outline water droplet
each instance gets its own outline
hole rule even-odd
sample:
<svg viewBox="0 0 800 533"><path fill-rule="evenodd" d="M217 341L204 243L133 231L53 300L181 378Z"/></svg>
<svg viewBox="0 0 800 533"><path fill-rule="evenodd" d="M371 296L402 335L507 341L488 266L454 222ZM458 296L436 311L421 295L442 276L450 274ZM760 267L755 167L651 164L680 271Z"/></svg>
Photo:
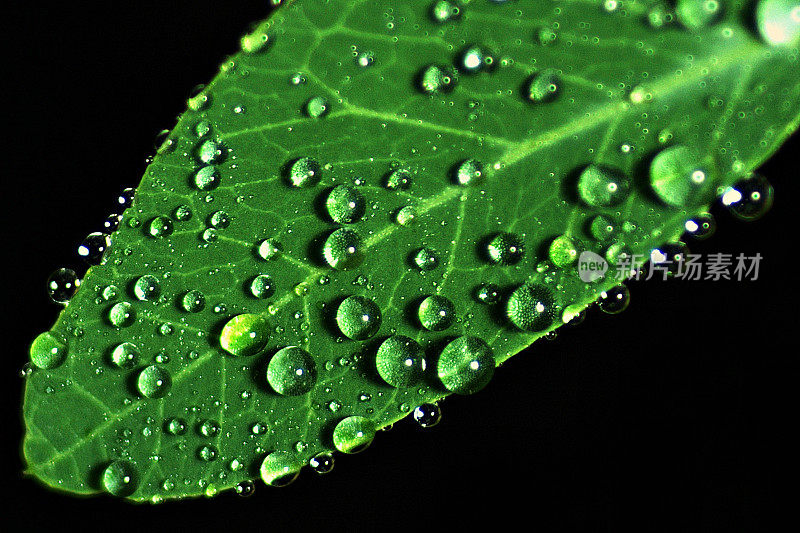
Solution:
<svg viewBox="0 0 800 533"><path fill-rule="evenodd" d="M694 151L684 146L679 145L664 149L655 156L650 167L650 183L655 193L665 204L675 207L683 207L690 203L704 203L704 193L709 191L712 180L698 164L698 157Z"/></svg>
<svg viewBox="0 0 800 533"><path fill-rule="evenodd" d="M318 474L325 474L331 472L334 466L334 458L332 454L326 452L322 452L313 456L309 461L309 466Z"/></svg>
<svg viewBox="0 0 800 533"><path fill-rule="evenodd" d="M316 161L308 157L303 157L294 161L289 168L289 179L292 186L297 187L307 187L317 184L321 178L321 167Z"/></svg>
<svg viewBox="0 0 800 533"><path fill-rule="evenodd" d="M262 274L255 277L251 282L249 286L250 293L256 298L265 299L271 297L275 292L274 282L270 276L265 274Z"/></svg>
<svg viewBox="0 0 800 533"><path fill-rule="evenodd" d="M221 162L224 158L225 154L225 149L221 143L213 140L206 140L200 144L197 150L197 156L200 161L201 162L207 165Z"/></svg>
<svg viewBox="0 0 800 533"><path fill-rule="evenodd" d="M119 328L128 327L134 323L136 319L136 314L132 305L128 302L119 302L111 307L108 313L108 319L111 324L112 325Z"/></svg>
<svg viewBox="0 0 800 533"><path fill-rule="evenodd" d="M260 52L268 48L271 43L269 35L263 31L256 31L242 37L240 43L242 51L249 54Z"/></svg>
<svg viewBox="0 0 800 533"><path fill-rule="evenodd" d="M342 420L335 426L333 434L333 441L335 448L341 452L349 454L359 453L367 448L373 440L376 433L376 427L374 421L362 416L352 416Z"/></svg>
<svg viewBox="0 0 800 533"><path fill-rule="evenodd" d="M708 213L701 213L686 221L684 226L687 234L698 240L704 240L712 236L716 230L716 222L712 214Z"/></svg>
<svg viewBox="0 0 800 533"><path fill-rule="evenodd" d="M104 253L110 245L110 239L107 234L99 232L93 232L87 236L78 248L78 255L91 265L97 265L101 263L103 258Z"/></svg>
<svg viewBox="0 0 800 533"><path fill-rule="evenodd" d="M455 86L456 80L454 72L446 66L430 65L424 69L420 75L419 83L422 90L427 93L432 94L444 92L449 92Z"/></svg>
<svg viewBox="0 0 800 533"><path fill-rule="evenodd" d="M183 222L187 221L191 219L193 215L191 208L187 205L180 205L175 209L174 214L174 218L178 221Z"/></svg>
<svg viewBox="0 0 800 533"><path fill-rule="evenodd" d="M536 285L522 285L511 294L507 303L507 314L512 323L522 330L529 331L543 331L552 325L555 315L555 305L551 291L544 286Z"/></svg>
<svg viewBox="0 0 800 533"><path fill-rule="evenodd" d="M626 198L630 187L629 180L619 173L610 169L596 165L589 165L580 175L578 182L578 191L581 198L586 205L593 207L603 207L617 205Z"/></svg>
<svg viewBox="0 0 800 533"><path fill-rule="evenodd" d="M317 96L311 98L305 105L305 111L308 116L312 118L320 118L327 114L329 110L329 104L327 99L321 96Z"/></svg>
<svg viewBox="0 0 800 533"><path fill-rule="evenodd" d="M150 236L156 238L162 238L171 235L174 228L172 220L166 216L157 216L150 221L147 227L147 231Z"/></svg>
<svg viewBox="0 0 800 533"><path fill-rule="evenodd" d="M351 296L342 301L337 310L336 319L337 324L342 333L347 337L354 340L365 340L370 338L375 335L381 326L382 318L381 312L377 305L370 299L360 296Z"/></svg>
<svg viewBox="0 0 800 533"><path fill-rule="evenodd" d="M418 310L418 317L421 324L425 329L432 331L441 331L450 327L455 317L455 308L452 302L443 296L433 295L425 298L421 303Z"/></svg>
<svg viewBox="0 0 800 533"><path fill-rule="evenodd" d="M145 275L138 278L134 284L134 294L136 298L142 301L148 301L157 299L160 294L160 284L157 278L151 275Z"/></svg>
<svg viewBox="0 0 800 533"><path fill-rule="evenodd" d="M111 360L114 365L120 368L132 368L136 366L140 356L138 349L133 343L128 342L124 342L117 345L113 350L111 354Z"/></svg>
<svg viewBox="0 0 800 533"><path fill-rule="evenodd" d="M308 352L296 346L291 346L280 349L271 359L267 369L267 381L274 390L280 394L290 396L302 395L310 391L316 383L317 374L315 361Z"/></svg>
<svg viewBox="0 0 800 533"><path fill-rule="evenodd" d="M472 73L476 73L491 66L493 62L493 58L485 53L479 46L471 46L464 51L460 57L459 68L464 72L472 74Z"/></svg>
<svg viewBox="0 0 800 533"><path fill-rule="evenodd" d="M470 336L461 336L447 344L438 358L437 371L440 380L446 389L457 394L473 394L486 386L493 375L495 367L495 359L491 349L481 338Z"/></svg>
<svg viewBox="0 0 800 533"><path fill-rule="evenodd" d="M475 296L480 303L488 305L498 303L500 300L500 289L497 285L490 283L482 283L476 290Z"/></svg>
<svg viewBox="0 0 800 533"><path fill-rule="evenodd" d="M402 226L407 226L411 225L414 221L416 217L416 207L409 205L407 205L398 210L395 216L397 223Z"/></svg>
<svg viewBox="0 0 800 533"><path fill-rule="evenodd" d="M600 299L598 301L598 306L604 313L611 314L618 314L625 310L628 306L630 302L630 296L629 289L624 285L620 285L601 293Z"/></svg>
<svg viewBox="0 0 800 533"><path fill-rule="evenodd" d="M67 346L59 340L50 332L43 332L35 338L30 347L29 352L31 363L35 366L42 369L52 369L61 365L66 357L67 353Z"/></svg>
<svg viewBox="0 0 800 533"><path fill-rule="evenodd" d="M782 45L794 43L800 39L800 4L795 0L760 0L756 8L756 23L760 36L770 45Z"/></svg>
<svg viewBox="0 0 800 533"><path fill-rule="evenodd" d="M75 293L77 289L80 285L80 281L73 270L65 268L61 268L52 273L48 279L47 283L48 293L51 299L57 303L66 304Z"/></svg>
<svg viewBox="0 0 800 533"><path fill-rule="evenodd" d="M722 7L719 0L677 0L675 8L676 17L681 24L688 29L693 30L697 30L705 27L716 21L722 15Z"/></svg>
<svg viewBox="0 0 800 533"><path fill-rule="evenodd" d="M220 426L216 421L212 420L204 420L199 427L199 434L209 438L214 437L219 434L220 430Z"/></svg>
<svg viewBox="0 0 800 533"><path fill-rule="evenodd" d="M578 251L575 244L571 238L565 235L561 235L553 240L548 250L548 255L552 263L558 267L564 267L569 265L576 261L578 256Z"/></svg>
<svg viewBox="0 0 800 533"><path fill-rule="evenodd" d="M243 497L248 497L252 496L255 492L256 486L254 482L250 480L246 480L241 482L237 483L234 490L237 495Z"/></svg>
<svg viewBox="0 0 800 533"><path fill-rule="evenodd" d="M235 356L251 356L261 351L269 339L269 325L265 319L256 314L241 314L230 319L223 328L220 335L220 346L229 353Z"/></svg>
<svg viewBox="0 0 800 533"><path fill-rule="evenodd" d="M466 186L479 181L484 175L484 167L482 163L474 159L469 159L462 162L457 168L455 174L456 181L459 185Z"/></svg>
<svg viewBox="0 0 800 533"><path fill-rule="evenodd" d="M335 269L343 270L355 267L363 260L362 242L360 237L355 231L344 228L340 228L331 233L327 238L323 246L323 254L328 265Z"/></svg>
<svg viewBox="0 0 800 533"><path fill-rule="evenodd" d="M617 226L614 220L605 215L596 215L591 220L589 224L589 232L594 239L601 242L611 238L617 233Z"/></svg>
<svg viewBox="0 0 800 533"><path fill-rule="evenodd" d="M424 351L416 341L403 335L394 335L383 342L378 349L376 357L376 367L379 374L387 383L395 387L407 387L415 384L421 379L426 369L426 361Z"/></svg>
<svg viewBox="0 0 800 533"><path fill-rule="evenodd" d="M421 271L429 271L434 269L439 265L439 260L437 252L431 248L426 247L419 250L414 256L414 263Z"/></svg>
<svg viewBox="0 0 800 533"><path fill-rule="evenodd" d="M560 90L561 82L559 75L554 69L548 69L534 75L529 83L527 96L529 100L535 103L545 103L553 101L557 96Z"/></svg>
<svg viewBox="0 0 800 533"><path fill-rule="evenodd" d="M216 168L213 166L209 165L201 168L195 173L193 180L196 187L200 190L206 191L215 189L220 183L220 178Z"/></svg>
<svg viewBox="0 0 800 533"><path fill-rule="evenodd" d="M516 234L503 232L496 235L490 240L487 246L487 251L488 257L492 262L504 265L510 265L518 263L524 256L525 250L523 240Z"/></svg>
<svg viewBox="0 0 800 533"><path fill-rule="evenodd" d="M441 410L436 404L426 403L415 408L413 412L413 418L418 425L423 428L429 428L438 424L441 420Z"/></svg>
<svg viewBox="0 0 800 533"><path fill-rule="evenodd" d="M302 463L290 452L277 451L271 453L264 458L260 468L260 475L265 484L277 487L286 486L292 482L297 478L302 467Z"/></svg>
<svg viewBox="0 0 800 533"><path fill-rule="evenodd" d="M412 183L412 175L407 169L399 168L391 172L387 178L386 187L395 190L405 190L409 189Z"/></svg>
<svg viewBox="0 0 800 533"><path fill-rule="evenodd" d="M438 23L443 23L460 17L461 12L460 7L452 2L445 0L440 0L433 3L431 7L431 15L434 21Z"/></svg>
<svg viewBox="0 0 800 533"><path fill-rule="evenodd" d="M260 257L265 260L269 260L273 259L279 255L282 251L282 246L277 240L273 239L265 239L258 245L257 252Z"/></svg>
<svg viewBox="0 0 800 533"><path fill-rule="evenodd" d="M332 189L328 195L326 202L326 208L329 215L334 222L341 224L353 223L359 221L364 215L366 207L366 202L364 196L356 188L346 185L339 185Z"/></svg>
<svg viewBox="0 0 800 533"><path fill-rule="evenodd" d="M187 429L187 424L185 420L180 418L171 418L166 421L165 427L168 434L177 436L185 434Z"/></svg>
<svg viewBox="0 0 800 533"><path fill-rule="evenodd" d="M722 195L722 202L735 217L741 220L750 221L758 219L768 212L772 205L774 193L771 184L762 176L757 174L739 182L733 187L728 188Z"/></svg>
<svg viewBox="0 0 800 533"><path fill-rule="evenodd" d="M137 390L144 396L150 398L160 398L167 394L171 386L172 381L170 375L167 370L155 365L150 365L142 370L139 374L137 380Z"/></svg>
<svg viewBox="0 0 800 533"><path fill-rule="evenodd" d="M116 496L129 496L136 490L138 481L136 474L133 468L128 462L122 461L114 461L105 468L102 475L102 484L104 489L109 493Z"/></svg>
<svg viewBox="0 0 800 533"><path fill-rule="evenodd" d="M207 462L211 462L216 460L218 453L217 449L211 445L205 445L200 447L197 451L197 457L201 460Z"/></svg>
<svg viewBox="0 0 800 533"><path fill-rule="evenodd" d="M135 194L135 189L131 188L125 188L120 194L117 199L117 202L122 209L126 209L132 205Z"/></svg>
<svg viewBox="0 0 800 533"><path fill-rule="evenodd" d="M202 311L205 307L205 296L200 291L194 290L189 290L181 297L180 302L182 309L186 311L186 312L195 313Z"/></svg>

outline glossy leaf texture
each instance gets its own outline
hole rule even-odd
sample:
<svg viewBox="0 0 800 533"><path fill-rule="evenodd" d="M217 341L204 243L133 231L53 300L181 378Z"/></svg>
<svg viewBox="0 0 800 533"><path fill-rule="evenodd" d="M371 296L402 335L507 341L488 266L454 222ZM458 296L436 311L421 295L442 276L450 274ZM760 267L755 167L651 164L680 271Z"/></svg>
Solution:
<svg viewBox="0 0 800 533"><path fill-rule="evenodd" d="M213 81L189 100L188 108L158 150L99 265L93 266L53 327L33 343L24 407L28 472L52 487L81 494L101 492L147 501L215 494L258 478L276 486L291 481L308 461L324 471L330 459L318 453L361 451L380 429L451 393L471 394L488 384L495 367L568 320L618 283L614 276L582 282L576 258L587 250L614 262L627 256L639 267L659 246L680 239L686 221L755 170L797 127L800 96L798 69L798 3L786 0L657 2L624 0L507 1L299 0L287 3L242 39L242 50L227 61Z"/></svg>

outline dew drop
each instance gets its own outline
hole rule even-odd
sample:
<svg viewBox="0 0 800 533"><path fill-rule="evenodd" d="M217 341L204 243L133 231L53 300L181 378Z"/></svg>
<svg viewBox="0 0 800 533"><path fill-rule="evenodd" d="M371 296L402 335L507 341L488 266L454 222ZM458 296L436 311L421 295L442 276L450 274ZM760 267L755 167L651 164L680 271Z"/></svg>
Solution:
<svg viewBox="0 0 800 533"><path fill-rule="evenodd" d="M585 204L592 207L605 207L619 204L627 197L630 186L629 180L616 171L596 165L589 165L580 175L578 181L578 192L580 197Z"/></svg>
<svg viewBox="0 0 800 533"><path fill-rule="evenodd" d="M698 157L695 152L687 147L679 145L664 149L655 156L650 166L650 183L655 193L665 204L675 207L683 207L691 202L702 203L703 199L703 194L709 190L712 180L698 164Z"/></svg>
<svg viewBox="0 0 800 533"><path fill-rule="evenodd" d="M292 186L297 187L309 187L318 183L321 178L321 167L316 161L308 157L303 157L293 161L289 168L289 180Z"/></svg>
<svg viewBox="0 0 800 533"><path fill-rule="evenodd" d="M269 35L263 31L256 31L242 37L240 43L242 51L249 54L256 53L265 50L270 46L271 42Z"/></svg>
<svg viewBox="0 0 800 533"><path fill-rule="evenodd" d="M687 234L697 240L704 240L711 237L716 232L716 221L712 214L705 212L707 213L701 213L686 221L684 225Z"/></svg>
<svg viewBox="0 0 800 533"><path fill-rule="evenodd" d="M415 408L413 412L413 418L418 425L423 428L429 428L437 425L441 420L441 411L437 404L427 403Z"/></svg>
<svg viewBox="0 0 800 533"><path fill-rule="evenodd" d="M251 280L249 287L250 292L255 298L264 299L271 297L275 292L275 287L271 276L264 274L260 274Z"/></svg>
<svg viewBox="0 0 800 533"><path fill-rule="evenodd" d="M405 190L409 189L412 183L412 175L407 169L399 168L401 169L396 169L390 173L387 179L386 187L393 190Z"/></svg>
<svg viewBox="0 0 800 533"><path fill-rule="evenodd" d="M552 325L555 315L555 305L551 291L542 285L522 285L511 294L507 303L507 314L512 323L520 329L526 331L543 331Z"/></svg>
<svg viewBox="0 0 800 533"><path fill-rule="evenodd" d="M119 368L131 368L135 367L140 357L139 349L132 343L128 342L124 342L117 345L111 352L111 360L113 364Z"/></svg>
<svg viewBox="0 0 800 533"><path fill-rule="evenodd" d="M500 288L496 285L492 283L483 283L477 287L475 294L476 299L483 304L489 305L498 303L500 300Z"/></svg>
<svg viewBox="0 0 800 533"><path fill-rule="evenodd" d="M439 258L437 252L431 248L426 247L419 250L414 256L414 263L421 271L429 271L435 269L439 264Z"/></svg>
<svg viewBox="0 0 800 533"><path fill-rule="evenodd" d="M265 239L258 244L257 250L258 256L265 260L270 260L275 258L281 254L282 250L282 246L276 239Z"/></svg>
<svg viewBox="0 0 800 533"><path fill-rule="evenodd" d="M495 263L505 265L512 265L517 263L524 257L525 251L524 242L518 235L511 233L503 232L496 235L488 242L486 250L489 260Z"/></svg>
<svg viewBox="0 0 800 533"><path fill-rule="evenodd" d="M398 224L402 226L408 226L412 224L416 218L416 207L409 205L407 205L398 210L395 216L395 219Z"/></svg>
<svg viewBox="0 0 800 533"><path fill-rule="evenodd" d="M461 13L460 7L452 2L445 0L440 0L433 3L431 7L431 15L435 23L442 23L459 18Z"/></svg>
<svg viewBox="0 0 800 533"><path fill-rule="evenodd" d="M269 325L265 319L256 314L241 314L230 319L224 326L220 334L220 346L229 353L235 356L251 356L261 351L269 339Z"/></svg>
<svg viewBox="0 0 800 533"><path fill-rule="evenodd" d="M305 105L305 113L312 118L320 118L326 115L329 111L329 104L327 99L321 96L311 97Z"/></svg>
<svg viewBox="0 0 800 533"><path fill-rule="evenodd" d="M322 452L313 456L309 461L309 465L316 474L325 474L331 472L334 466L334 458L332 454L326 452Z"/></svg>
<svg viewBox="0 0 800 533"><path fill-rule="evenodd" d="M203 191L214 190L220 183L220 178L215 166L208 165L199 169L195 174L193 180L196 188Z"/></svg>
<svg viewBox="0 0 800 533"><path fill-rule="evenodd" d="M108 319L111 325L120 328L129 327L136 321L136 315L135 311L129 302L119 302L111 307L108 313Z"/></svg>
<svg viewBox="0 0 800 533"><path fill-rule="evenodd" d="M455 308L452 302L445 297L438 295L433 295L425 298L420 304L418 311L418 317L421 325L426 329L432 331L441 331L450 327L455 317Z"/></svg>
<svg viewBox="0 0 800 533"><path fill-rule="evenodd" d="M455 172L455 180L459 185L466 186L474 183L482 179L484 175L484 167L482 163L474 159L468 159L459 164Z"/></svg>
<svg viewBox="0 0 800 533"><path fill-rule="evenodd" d="M216 421L212 420L206 420L201 423L199 430L199 435L210 438L215 436L219 434L220 430L220 426Z"/></svg>
<svg viewBox="0 0 800 533"><path fill-rule="evenodd" d="M564 267L576 262L578 255L578 251L575 244L571 238L565 235L561 235L553 240L548 250L548 256L553 264L558 267Z"/></svg>
<svg viewBox="0 0 800 533"><path fill-rule="evenodd" d="M234 490L237 495L241 497L248 497L252 496L255 492L256 486L254 482L250 480L246 480L241 482L237 483Z"/></svg>
<svg viewBox="0 0 800 533"><path fill-rule="evenodd" d="M420 75L419 84L423 92L431 94L446 92L452 90L456 83L455 73L447 67L436 65L430 65L424 69Z"/></svg>
<svg viewBox="0 0 800 533"><path fill-rule="evenodd" d="M333 433L333 441L335 448L341 452L350 454L358 453L366 449L372 442L376 433L376 427L374 421L362 416L351 416L340 421L335 427Z"/></svg>
<svg viewBox="0 0 800 533"><path fill-rule="evenodd" d="M620 313L626 309L630 302L630 292L626 285L620 285L601 293L600 299L598 301L598 306L604 313L611 314L616 314Z"/></svg>
<svg viewBox="0 0 800 533"><path fill-rule="evenodd" d="M155 276L149 275L145 275L138 278L134 284L133 292L136 298L142 301L151 301L157 299L161 292L159 280Z"/></svg>
<svg viewBox="0 0 800 533"><path fill-rule="evenodd" d="M327 238L323 246L323 255L328 265L334 269L343 270L349 269L358 265L363 259L362 242L360 236L354 231L343 227L332 232Z"/></svg>
<svg viewBox="0 0 800 533"><path fill-rule="evenodd" d="M52 301L62 304L66 304L75 293L77 289L80 285L80 281L73 270L65 268L61 268L52 273L48 279L47 284L48 293Z"/></svg>
<svg viewBox="0 0 800 533"><path fill-rule="evenodd" d="M52 369L61 365L65 360L67 353L67 346L59 340L50 332L44 332L37 336L32 343L29 350L30 359L32 364L37 367L43 369Z"/></svg>
<svg viewBox="0 0 800 533"><path fill-rule="evenodd" d="M314 387L317 377L316 363L309 353L297 346L290 346L280 349L271 359L267 368L267 381L274 390L280 394L288 396L295 396L307 393Z"/></svg>
<svg viewBox="0 0 800 533"><path fill-rule="evenodd" d="M614 220L607 216L600 214L602 215L597 215L592 218L589 224L589 232L594 239L601 242L612 238L617 232L617 225Z"/></svg>
<svg viewBox="0 0 800 533"><path fill-rule="evenodd" d="M406 387L416 384L422 377L427 367L424 351L416 341L403 335L394 335L383 342L378 349L376 357L376 366L378 373L384 381L395 387Z"/></svg>
<svg viewBox="0 0 800 533"><path fill-rule="evenodd" d="M213 140L206 140L200 144L197 150L197 156L200 161L201 162L207 165L221 162L224 158L225 150L222 144Z"/></svg>
<svg viewBox="0 0 800 533"><path fill-rule="evenodd" d="M552 69L548 69L534 75L531 79L529 83L527 94L528 99L535 103L547 103L552 101L557 97L561 87L561 81L557 72Z"/></svg>
<svg viewBox="0 0 800 533"><path fill-rule="evenodd" d="M205 307L205 296L200 291L194 290L189 290L181 297L180 302L181 307L185 312L196 313L202 311Z"/></svg>
<svg viewBox="0 0 800 533"><path fill-rule="evenodd" d="M302 467L302 464L295 455L289 452L278 451L268 454L264 459L260 468L260 475L265 484L272 486L279 487L286 486L295 480L298 476Z"/></svg>
<svg viewBox="0 0 800 533"><path fill-rule="evenodd" d="M358 221L364 216L366 208L366 201L363 195L356 188L346 185L339 185L332 189L328 195L326 202L326 208L329 215L334 222L341 224L353 223Z"/></svg>
<svg viewBox="0 0 800 533"><path fill-rule="evenodd" d="M197 457L201 460L205 462L211 462L216 460L218 453L217 449L211 445L205 445L200 447L197 451Z"/></svg>
<svg viewBox="0 0 800 533"><path fill-rule="evenodd" d="M109 493L116 496L129 496L136 490L138 481L136 474L132 466L127 461L114 461L105 468L102 474L102 484L104 489Z"/></svg>
<svg viewBox="0 0 800 533"><path fill-rule="evenodd" d="M337 324L341 332L347 337L353 340L365 340L374 336L378 331L381 325L382 319L381 311L373 301L367 298L355 295L348 297L342 301L337 310L336 319Z"/></svg>
<svg viewBox="0 0 800 533"><path fill-rule="evenodd" d="M757 220L767 213L772 206L774 193L773 188L766 178L757 174L739 182L734 186L727 189L722 196L722 204L727 207L731 214L740 220L749 221Z"/></svg>
<svg viewBox="0 0 800 533"><path fill-rule="evenodd" d="M493 375L495 367L495 359L491 349L481 338L470 336L461 336L447 344L439 356L437 364L437 372L440 380L446 389L457 394L473 394L486 386Z"/></svg>
<svg viewBox="0 0 800 533"><path fill-rule="evenodd" d="M166 216L156 216L147 224L147 232L151 237L158 238L168 237L172 233L174 228L172 220Z"/></svg>
<svg viewBox="0 0 800 533"><path fill-rule="evenodd" d="M763 40L767 43L774 46L794 43L800 39L800 4L795 0L760 0L756 8L756 25Z"/></svg>
<svg viewBox="0 0 800 533"><path fill-rule="evenodd" d="M715 22L721 15L723 10L719 0L677 0L675 8L676 17L681 24L688 29L693 30L699 30Z"/></svg>
<svg viewBox="0 0 800 533"><path fill-rule="evenodd" d="M165 427L167 432L171 435L177 436L185 434L187 429L187 424L185 420L181 418L171 418L166 421Z"/></svg>
<svg viewBox="0 0 800 533"><path fill-rule="evenodd" d="M110 239L107 234L99 232L93 232L87 236L78 248L78 255L91 265L97 265L102 262L104 253L110 245Z"/></svg>
<svg viewBox="0 0 800 533"><path fill-rule="evenodd" d="M150 365L142 370L139 374L137 380L137 390L144 396L150 398L160 398L167 394L171 386L172 381L169 373L164 369L155 365Z"/></svg>

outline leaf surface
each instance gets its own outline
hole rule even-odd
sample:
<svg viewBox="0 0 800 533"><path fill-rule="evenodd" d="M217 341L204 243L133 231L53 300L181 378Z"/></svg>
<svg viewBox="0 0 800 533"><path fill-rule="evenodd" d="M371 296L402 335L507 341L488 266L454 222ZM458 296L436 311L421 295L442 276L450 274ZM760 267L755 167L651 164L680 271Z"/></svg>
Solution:
<svg viewBox="0 0 800 533"><path fill-rule="evenodd" d="M377 430L450 393L475 393L489 382L493 369L569 319L615 285L614 262L627 255L637 267L663 244L679 240L686 221L754 170L798 127L799 102L797 1L711 2L678 0L673 6L647 1L450 2L298 0L284 6L242 40L242 51L223 64L219 75L195 97L153 159L100 264L91 268L51 331L34 341L31 358L38 367L28 378L24 407L28 471L50 486L77 493L110 492L140 501L214 494L260 476L274 485L286 482L317 453L362 450ZM613 263L608 276L590 282L581 279L577 257L589 251Z"/></svg>

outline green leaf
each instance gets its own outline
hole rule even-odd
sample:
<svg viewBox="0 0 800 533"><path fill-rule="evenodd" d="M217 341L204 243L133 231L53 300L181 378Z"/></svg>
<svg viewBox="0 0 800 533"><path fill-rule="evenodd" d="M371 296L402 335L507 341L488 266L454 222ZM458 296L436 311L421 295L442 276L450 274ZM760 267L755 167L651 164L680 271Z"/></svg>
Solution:
<svg viewBox="0 0 800 533"><path fill-rule="evenodd" d="M472 394L488 384L496 367L603 296L610 312L624 308L625 290L615 291L614 262L629 258L624 274L658 250L669 256L688 219L700 215L718 194L743 218L754 218L768 206L769 186L751 173L799 126L798 2L785 0L711 2L679 0L672 6L650 1L454 2L299 0L288 4L242 39L242 51L226 62L210 85L189 100L187 110L157 152L99 265L92 267L52 329L34 340L24 406L28 471L50 486L76 493L107 492L141 501L215 494L258 477L275 486L291 481L305 463L325 470L332 450L353 454L369 445L378 430L451 393ZM589 251L613 264L606 276L584 282L577 257ZM427 406L418 415L430 422L437 414Z"/></svg>

